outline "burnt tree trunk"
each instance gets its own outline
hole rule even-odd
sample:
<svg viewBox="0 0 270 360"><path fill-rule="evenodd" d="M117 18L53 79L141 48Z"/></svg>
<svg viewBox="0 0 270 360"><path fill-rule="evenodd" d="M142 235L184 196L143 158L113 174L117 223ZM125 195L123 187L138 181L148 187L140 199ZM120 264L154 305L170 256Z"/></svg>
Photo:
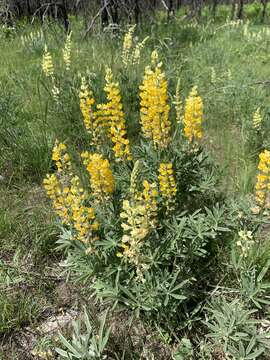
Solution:
<svg viewBox="0 0 270 360"><path fill-rule="evenodd" d="M262 10L261 21L263 22L265 21L266 13L267 6L268 0L261 0L262 6Z"/></svg>
<svg viewBox="0 0 270 360"><path fill-rule="evenodd" d="M167 18L168 22L171 18L171 17L174 13L173 0L169 0L168 3Z"/></svg>
<svg viewBox="0 0 270 360"><path fill-rule="evenodd" d="M102 8L101 15L101 19L102 25L103 27L107 27L109 24L109 15L107 5L108 7L108 1L106 0L101 0L101 10Z"/></svg>
<svg viewBox="0 0 270 360"><path fill-rule="evenodd" d="M218 0L213 0L212 10L212 14L214 18L216 16L216 12L218 4Z"/></svg>
<svg viewBox="0 0 270 360"><path fill-rule="evenodd" d="M237 1L236 0L232 0L231 15L231 20L234 20L235 16L236 5Z"/></svg>
<svg viewBox="0 0 270 360"><path fill-rule="evenodd" d="M178 10L182 5L182 0L177 0L176 3L176 9Z"/></svg>
<svg viewBox="0 0 270 360"><path fill-rule="evenodd" d="M137 25L140 21L140 11L139 0L134 0L134 16L135 22Z"/></svg>
<svg viewBox="0 0 270 360"><path fill-rule="evenodd" d="M118 24L119 22L119 16L118 1L116 0L112 0L110 1L110 5L109 9L111 17L113 24Z"/></svg>
<svg viewBox="0 0 270 360"><path fill-rule="evenodd" d="M239 6L237 16L238 19L242 19L243 15L244 0L240 0L238 4Z"/></svg>

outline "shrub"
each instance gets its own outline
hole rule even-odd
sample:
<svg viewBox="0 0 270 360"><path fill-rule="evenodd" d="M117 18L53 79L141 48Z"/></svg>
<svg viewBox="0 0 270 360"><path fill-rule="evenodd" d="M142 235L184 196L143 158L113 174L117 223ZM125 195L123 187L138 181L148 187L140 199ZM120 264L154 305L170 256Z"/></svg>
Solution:
<svg viewBox="0 0 270 360"><path fill-rule="evenodd" d="M142 137L129 140L119 87L111 71L107 69L105 90L108 102L96 105L92 92L83 79L80 95L80 102L83 118L91 143L90 152L82 152L82 158L88 172L83 180L73 173L75 169L66 144L56 143L53 152L56 170L44 180L45 188L62 223L64 235L59 239L59 246L68 250L67 264L79 277L89 280L88 284L99 299L130 307L137 315L143 313L147 318L158 320L165 326L168 320L176 324L181 316L181 306L191 306L204 297L203 287L214 273L206 274L206 269L214 265L217 250L231 230L226 221L228 210L217 188L217 174L213 163L201 145L203 112L202 100L194 87L187 99L182 121L172 122L170 115L170 106L167 94L167 81L156 51L152 52L152 65L146 68L140 92L141 103L140 116Z"/></svg>

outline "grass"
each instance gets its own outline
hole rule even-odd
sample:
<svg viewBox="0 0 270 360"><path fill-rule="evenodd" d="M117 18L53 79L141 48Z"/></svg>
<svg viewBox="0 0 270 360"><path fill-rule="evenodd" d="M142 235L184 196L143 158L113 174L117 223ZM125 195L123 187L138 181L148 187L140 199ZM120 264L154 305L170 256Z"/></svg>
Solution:
<svg viewBox="0 0 270 360"><path fill-rule="evenodd" d="M53 298L52 294L56 294L59 282L64 281L64 277L53 275L58 270L62 255L55 252L55 244L59 231L42 187L42 179L52 167L51 150L56 137L73 145L73 151L87 146L87 137L84 131L79 107L78 94L79 84L78 73L87 76L98 101L105 99L102 91L105 65L110 65L120 78L130 136L134 135L139 111L139 102L133 90L141 83L144 66L148 64L151 50L156 47L164 63L169 84L169 96L173 98L178 76L181 80L182 99L187 96L192 86L196 84L204 103L205 135L204 143L218 164L221 174L221 188L229 200L253 193L259 148L251 146L250 131L253 113L260 106L263 115L264 139L265 147L269 144L269 102L270 92L268 82L270 78L269 57L270 40L264 32L268 26L252 24L247 28L250 34L263 34L250 42L244 34L244 25L234 26L228 24L207 22L193 27L182 24L180 18L167 25L162 23L143 27L138 33L140 38L150 35L141 63L137 68L124 69L121 62L122 34L96 34L84 42L80 38L81 24L74 22L72 74L59 77L64 91L59 105L53 101L40 67L44 44L44 37L38 38L33 42L22 45L21 36L28 36L32 29L27 25L21 25L7 37L4 32L0 32L1 55L0 60L0 237L1 244L0 253L0 334L4 360L10 349L14 351L12 359L23 358L15 348L12 335L28 326L37 326L46 316L46 311L53 313L59 308L58 297ZM64 72L61 57L61 49L65 36L59 28L52 27L46 30L45 37L53 57L56 61L56 74Z"/></svg>

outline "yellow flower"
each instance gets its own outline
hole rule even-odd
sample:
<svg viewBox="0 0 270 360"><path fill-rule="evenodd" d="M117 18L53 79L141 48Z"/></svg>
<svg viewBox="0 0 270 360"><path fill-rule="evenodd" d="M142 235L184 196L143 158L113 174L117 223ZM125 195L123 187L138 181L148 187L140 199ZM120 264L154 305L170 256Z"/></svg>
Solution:
<svg viewBox="0 0 270 360"><path fill-rule="evenodd" d="M123 210L120 215L122 221L121 225L123 230L122 242L121 243L122 252L118 252L116 256L125 258L126 260L135 265L138 277L142 277L142 270L144 266L142 262L142 256L141 249L143 245L143 241L150 232L152 228L156 227L157 211L157 199L158 195L157 186L155 183L150 183L146 180L143 181L143 191L139 192L137 188L137 184L139 169L139 161L137 161L132 171L130 183L130 200L125 199L123 202Z"/></svg>
<svg viewBox="0 0 270 360"><path fill-rule="evenodd" d="M238 233L239 237L236 243L236 244L239 248L240 252L240 255L245 258L246 257L248 256L250 250L254 243L253 236L251 231L247 231L241 230Z"/></svg>
<svg viewBox="0 0 270 360"><path fill-rule="evenodd" d="M134 165L131 175L130 180L130 194L132 199L135 200L138 198L137 182L139 174L140 166L140 162L141 161L137 160Z"/></svg>
<svg viewBox="0 0 270 360"><path fill-rule="evenodd" d="M121 225L124 231L121 246L123 250L123 255L127 260L135 265L138 272L141 264L141 248L143 244L142 240L148 235L149 231L149 225L147 217L147 212L145 207L135 202L131 202L128 200L123 200L123 210L120 216L123 220Z"/></svg>
<svg viewBox="0 0 270 360"><path fill-rule="evenodd" d="M202 114L203 107L202 100L200 96L198 96L197 87L193 87L190 93L188 98L186 100L184 119L184 135L189 141L191 143L202 138L203 133L202 132L202 128L203 112Z"/></svg>
<svg viewBox="0 0 270 360"><path fill-rule="evenodd" d="M137 43L133 51L132 56L132 64L135 65L140 63L141 53L142 49L144 48L145 44L149 38L149 36L146 36L141 42Z"/></svg>
<svg viewBox="0 0 270 360"><path fill-rule="evenodd" d="M64 169L70 171L71 166L70 157L66 150L68 149L64 143L59 143L57 139L56 141L53 149L52 156L52 160L54 160L56 164L58 172L60 172Z"/></svg>
<svg viewBox="0 0 270 360"><path fill-rule="evenodd" d="M47 45L45 45L42 61L42 69L46 77L52 77L54 74L54 68L51 55L47 48Z"/></svg>
<svg viewBox="0 0 270 360"><path fill-rule="evenodd" d="M270 152L267 150L262 151L259 156L259 161L258 168L259 172L257 176L257 181L255 186L256 194L256 201L258 205L261 208L270 208L269 189L270 191Z"/></svg>
<svg viewBox="0 0 270 360"><path fill-rule="evenodd" d="M92 139L92 144L94 145L98 145L98 122L96 118L95 114L93 110L93 106L95 102L92 92L87 85L85 77L82 77L81 81L81 85L79 97L80 97L80 107L84 122L85 127L88 133L91 135Z"/></svg>
<svg viewBox="0 0 270 360"><path fill-rule="evenodd" d="M260 112L260 108L257 108L257 109L254 114L253 117L253 128L258 131L261 129L262 118Z"/></svg>
<svg viewBox="0 0 270 360"><path fill-rule="evenodd" d="M129 140L127 139L126 126L122 103L121 102L121 98L119 86L119 82L114 82L112 73L111 69L107 68L106 73L106 85L104 89L107 94L107 104L100 104L97 106L98 110L95 115L97 117L97 121L104 124L103 127L107 127L109 130L108 132L113 144L114 144L113 149L117 161L131 160L132 156L130 151Z"/></svg>
<svg viewBox="0 0 270 360"><path fill-rule="evenodd" d="M72 32L70 32L67 36L65 44L63 51L63 59L66 66L66 70L68 71L70 70L71 60L71 38Z"/></svg>
<svg viewBox="0 0 270 360"><path fill-rule="evenodd" d="M175 204L175 201L177 190L176 184L174 176L173 167L171 163L160 163L159 170L159 177L158 175L159 182L159 186L161 195L165 202L165 204L167 211L169 211L173 209Z"/></svg>
<svg viewBox="0 0 270 360"><path fill-rule="evenodd" d="M71 220L71 218L65 203L66 194L69 192L69 188L65 187L65 192L63 192L61 185L61 184L58 178L55 174L50 174L52 175L47 175L43 182L43 184L48 196L52 201L53 207L56 213L60 218L63 224L70 224Z"/></svg>
<svg viewBox="0 0 270 360"><path fill-rule="evenodd" d="M85 206L84 203L87 198L86 192L81 188L79 178L75 175L71 180L71 184L68 195L66 195L66 200L67 206L71 213L71 217L72 225L77 233L77 239L87 244L89 244L98 238L94 233L99 230L99 225L95 217L95 212L93 208Z"/></svg>
<svg viewBox="0 0 270 360"><path fill-rule="evenodd" d="M89 245L98 238L94 233L99 230L99 225L95 217L95 212L93 208L85 205L88 195L81 186L78 176L74 176L71 171L71 167L70 158L65 144L56 142L53 150L52 159L56 162L57 170L55 174L47 175L43 183L48 196L51 199L54 210L59 217L62 223L71 227L75 233L75 238Z"/></svg>
<svg viewBox="0 0 270 360"><path fill-rule="evenodd" d="M176 88L176 92L174 98L174 103L176 114L176 122L179 124L181 122L182 110L182 103L180 93L180 79L178 79Z"/></svg>
<svg viewBox="0 0 270 360"><path fill-rule="evenodd" d="M144 137L152 140L155 146L162 148L166 148L170 142L171 138L170 134L171 126L169 118L169 112L170 108L168 102L168 85L164 73L161 69L161 64L157 64L153 70L149 67L146 67L143 82L140 88L141 122L142 130Z"/></svg>
<svg viewBox="0 0 270 360"><path fill-rule="evenodd" d="M122 56L122 60L125 66L126 66L131 63L131 60L132 56L131 52L133 45L133 35L136 27L136 23L135 25L131 26L126 34L125 33L123 44Z"/></svg>
<svg viewBox="0 0 270 360"><path fill-rule="evenodd" d="M84 163L90 176L90 183L93 194L96 197L97 201L104 201L114 192L115 188L115 182L114 177L110 168L109 160L103 159L102 155L98 154L90 154L87 152L80 154L84 160Z"/></svg>
<svg viewBox="0 0 270 360"><path fill-rule="evenodd" d="M152 66L156 67L158 63L159 58L157 50L155 49L156 50L152 51L151 56L151 62Z"/></svg>
<svg viewBox="0 0 270 360"><path fill-rule="evenodd" d="M150 226L155 227L156 225L157 219L158 203L157 205L158 190L157 185L154 181L154 183L150 183L146 180L144 180L143 183L143 191L141 195L141 202L144 207L145 205L148 221L150 225Z"/></svg>

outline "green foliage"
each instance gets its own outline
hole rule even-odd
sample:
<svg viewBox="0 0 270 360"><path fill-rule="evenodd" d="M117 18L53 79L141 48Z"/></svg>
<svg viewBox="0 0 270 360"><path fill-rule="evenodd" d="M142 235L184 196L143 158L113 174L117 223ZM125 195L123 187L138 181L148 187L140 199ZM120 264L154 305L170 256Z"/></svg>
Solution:
<svg viewBox="0 0 270 360"><path fill-rule="evenodd" d="M267 355L270 347L269 334L265 332L259 331L259 327L262 321L254 319L253 315L258 310L246 310L238 299L228 302L224 299L214 301L207 309L207 319L204 323L210 331L207 335L216 346L221 348L224 356L230 356L236 359L258 359L263 354Z"/></svg>
<svg viewBox="0 0 270 360"><path fill-rule="evenodd" d="M181 319L181 309L189 300L197 301L205 295L199 291L203 283L207 284L207 281L211 274L206 275L204 269L215 263L215 255L218 248L231 231L231 222L227 223L226 217L228 211L226 207L212 204L215 199L216 193L210 173L210 180L206 176L209 162L204 169L203 154L199 152L181 159L178 156L175 162L176 173L180 184L177 204L173 214L164 218L164 211L159 212L158 227L144 243L141 260L142 266L142 280L138 274L137 269L123 258L118 258L117 254L120 250L121 230L118 213L122 211L119 206L119 194L117 193L112 205L107 204L106 223L101 212L102 239L94 243L95 250L90 256L83 254L88 247L72 239L72 232L65 230L58 243L60 249L66 249L68 253L66 266L75 273L75 277L86 282L94 276L96 281L90 286L98 298L103 301L109 300L113 305L127 306L139 316L144 314L148 319L160 322L166 327L166 323L170 321L175 324ZM149 167L146 166L144 175L154 177L155 161L151 162L148 151ZM195 179L199 179L198 172L205 175L199 178L204 185L200 188L200 183L196 180L197 186L193 186L192 175ZM189 166L192 171L189 181L181 173L186 173ZM211 208L199 208L192 210L195 205L201 206L205 203L211 204ZM119 173L117 178L122 185L124 181ZM202 191L203 195L199 202L197 198ZM126 188L121 185L122 191ZM193 197L197 200L194 204ZM212 189L214 195L210 194ZM115 208L113 204L118 204ZM207 188L207 197L205 193Z"/></svg>
<svg viewBox="0 0 270 360"><path fill-rule="evenodd" d="M185 338L182 338L179 345L178 344L178 348L176 351L173 356L173 360L185 360L192 359L193 354L194 356L193 347L189 339Z"/></svg>
<svg viewBox="0 0 270 360"><path fill-rule="evenodd" d="M84 309L83 320L79 319L73 322L73 326L72 339L70 342L61 334L59 334L59 338L62 344L66 350L59 348L54 349L59 354L61 359L81 359L85 360L96 359L106 359L107 357L105 352L107 343L109 339L111 329L109 328L106 329L106 312L105 314L100 322L99 328L97 333L95 333L95 330L92 325L90 316L88 314L86 309Z"/></svg>

